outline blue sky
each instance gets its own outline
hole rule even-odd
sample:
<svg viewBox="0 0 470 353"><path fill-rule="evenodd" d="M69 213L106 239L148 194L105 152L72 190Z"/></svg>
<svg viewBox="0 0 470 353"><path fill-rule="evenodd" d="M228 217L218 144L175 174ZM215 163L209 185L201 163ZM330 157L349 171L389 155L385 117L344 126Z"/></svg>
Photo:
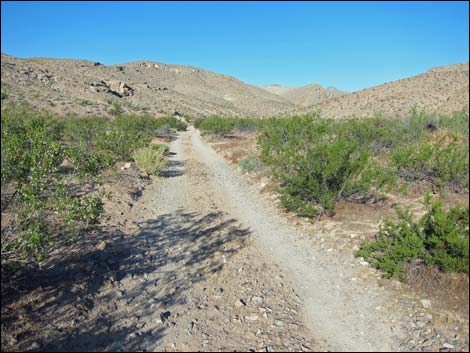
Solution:
<svg viewBox="0 0 470 353"><path fill-rule="evenodd" d="M263 85L275 83L290 86L299 86L314 82L351 91L361 89L423 72L431 67L468 61L469 43L469 6L467 2L67 2L1 2L1 52L20 57L45 57L86 59L109 64L120 63L142 59L174 64L190 65L234 76L250 84Z"/></svg>

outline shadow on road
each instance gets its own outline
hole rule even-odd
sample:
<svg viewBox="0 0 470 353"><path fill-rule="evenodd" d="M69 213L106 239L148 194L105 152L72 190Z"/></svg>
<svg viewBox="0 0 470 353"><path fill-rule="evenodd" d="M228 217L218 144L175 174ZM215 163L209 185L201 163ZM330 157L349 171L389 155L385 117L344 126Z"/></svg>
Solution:
<svg viewBox="0 0 470 353"><path fill-rule="evenodd" d="M171 214L165 214L139 225L140 231L136 234L125 234L117 230L102 230L86 235L57 251L42 268L28 268L11 275L2 270L2 350L39 350L58 351L105 350L109 351L124 350L151 350L158 344L172 323L172 316L177 307L193 305L188 290L196 283L221 270L225 261L243 247L244 240L250 233L248 229L240 228L236 220L226 218L222 212L200 214L179 210Z"/></svg>

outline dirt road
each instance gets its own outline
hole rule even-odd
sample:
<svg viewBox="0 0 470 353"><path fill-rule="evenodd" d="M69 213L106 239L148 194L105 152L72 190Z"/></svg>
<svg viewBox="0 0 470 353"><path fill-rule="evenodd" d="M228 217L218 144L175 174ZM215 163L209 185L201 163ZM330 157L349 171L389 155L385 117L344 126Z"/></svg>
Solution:
<svg viewBox="0 0 470 353"><path fill-rule="evenodd" d="M226 248L248 236L253 240L247 246L260 255L252 258L248 266L258 268L260 263L270 263L270 270L275 269L276 273L261 272L258 280L262 282L280 275L289 280L290 290L298 295L302 304L299 316L308 329L311 337L325 341L330 349L346 351L396 350L402 338L396 322L400 320L386 310L387 293L373 281L361 280L361 274L365 269L352 258L344 258L327 249L323 249L311 241L311 236L303 234L279 215L271 204L260 197L248 183L205 143L201 140L200 133L192 128L170 144L172 155L168 171L164 172L165 177L155 190L146 193L140 203L142 207L134 207L130 218L142 217L142 221L153 220L154 228L148 233L151 238L160 230L170 238L199 231L198 226L202 215L213 215L218 221L217 229L227 233L221 240L216 237L204 239L204 244L190 244L199 246L203 251L194 255L206 257L205 261L197 261L198 265L210 266L212 253L222 253L224 259L234 252ZM168 261L169 272L185 272L184 268L176 268L177 264ZM185 271L198 271L187 261L184 265L188 267ZM177 242L184 243L182 238Z"/></svg>
<svg viewBox="0 0 470 353"><path fill-rule="evenodd" d="M408 321L401 317L390 292L377 284L377 272L349 255L340 254L317 239L325 234L306 232L291 223L277 210L272 201L257 192L257 186L249 182L201 139L200 133L191 127L170 143L170 162L162 175L147 186L123 213L121 206L131 202L111 198L107 204L108 220L101 225L108 231L84 238L87 243L78 247L74 256L28 275L32 286L20 303L7 305L12 321L9 327L21 316L21 326L15 326L11 338L5 336L5 344L19 350L109 351L382 351L403 349L402 343L410 338L406 336ZM29 310L30 304L38 308L34 311Z"/></svg>

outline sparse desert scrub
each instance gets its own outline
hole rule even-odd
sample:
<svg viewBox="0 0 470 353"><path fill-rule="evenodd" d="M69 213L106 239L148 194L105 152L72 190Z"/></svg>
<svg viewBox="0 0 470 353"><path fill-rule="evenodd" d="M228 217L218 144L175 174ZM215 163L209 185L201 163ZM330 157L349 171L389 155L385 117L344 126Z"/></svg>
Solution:
<svg viewBox="0 0 470 353"><path fill-rule="evenodd" d="M249 156L244 158L239 161L239 165L240 169L244 172L251 172L259 170L261 168L261 164L259 160L255 157L253 156Z"/></svg>

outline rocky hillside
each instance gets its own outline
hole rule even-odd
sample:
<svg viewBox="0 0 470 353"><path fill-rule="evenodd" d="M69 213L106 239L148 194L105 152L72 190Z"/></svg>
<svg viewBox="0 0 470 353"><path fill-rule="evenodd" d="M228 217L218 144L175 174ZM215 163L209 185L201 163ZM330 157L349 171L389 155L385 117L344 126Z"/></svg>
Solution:
<svg viewBox="0 0 470 353"><path fill-rule="evenodd" d="M235 78L193 67L141 61L109 66L84 60L69 60L40 58L22 59L2 54L1 59L1 75L2 87L6 87L9 97L28 100L34 106L62 113L95 114L107 114L116 101L124 112L146 112L158 115L181 114L204 116L213 114L243 116L259 116L280 114L296 107L288 100L256 86L248 85Z"/></svg>
<svg viewBox="0 0 470 353"><path fill-rule="evenodd" d="M9 99L27 100L35 107L48 109L63 114L72 113L81 114L108 115L113 109L131 113L150 113L157 116L174 115L206 116L210 115L259 117L264 116L303 114L319 110L323 116L339 118L358 116L370 116L377 112L401 116L407 114L412 107L424 108L429 111L453 112L469 106L469 63L434 68L422 74L349 94L333 87L325 88L315 83L302 87L288 87L277 85L259 87L247 84L235 78L194 67L143 61L107 66L100 63L83 60L74 60L39 58L23 59L1 54L2 97L5 90Z"/></svg>
<svg viewBox="0 0 470 353"><path fill-rule="evenodd" d="M422 74L399 80L356 92L316 104L306 108L296 109L295 113L300 114L318 111L324 116L336 118L348 118L356 116L369 116L379 112L389 115L404 116L414 107L428 111L437 111L451 113L469 107L469 62L458 64L433 68Z"/></svg>
<svg viewBox="0 0 470 353"><path fill-rule="evenodd" d="M337 97L347 94L347 92L342 91L334 87L323 88L321 85L313 83L302 87L289 87L277 85L264 86L263 88L268 91L284 98L294 104L306 107Z"/></svg>

